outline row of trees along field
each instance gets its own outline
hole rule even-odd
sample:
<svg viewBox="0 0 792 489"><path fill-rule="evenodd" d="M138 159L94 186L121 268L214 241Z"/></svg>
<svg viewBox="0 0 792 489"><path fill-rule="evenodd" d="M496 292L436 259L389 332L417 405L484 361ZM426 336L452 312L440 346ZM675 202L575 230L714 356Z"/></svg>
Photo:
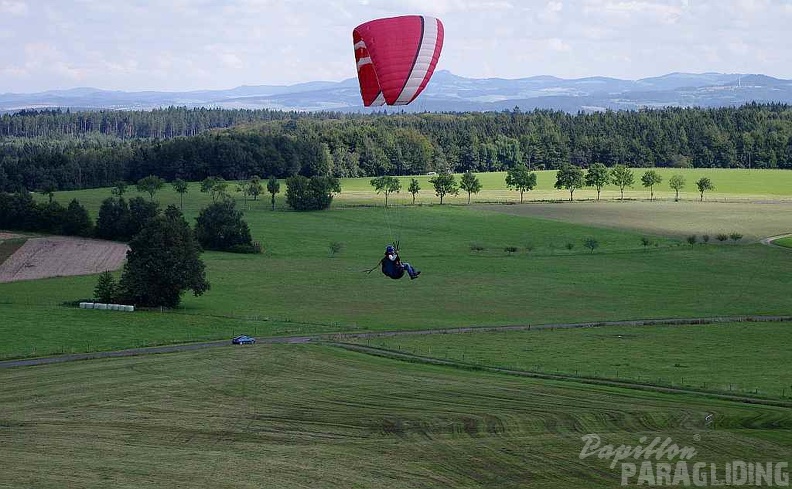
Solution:
<svg viewBox="0 0 792 489"><path fill-rule="evenodd" d="M177 178L198 181L212 175L239 181L254 175L346 177L419 174L429 172L501 171L523 166L529 169L556 169L569 165L586 168L597 162L611 167L619 163L631 167L699 167L792 168L792 107L780 104L751 104L736 108L677 108L570 115L562 112L541 110L525 113L518 109L498 113L346 114L334 113L300 114L265 111L192 110L176 108L149 112L29 112L2 116L0 123L0 190L58 190L109 186L118 180L135 181L150 174L172 181ZM131 124L155 126L156 130L129 130Z"/></svg>

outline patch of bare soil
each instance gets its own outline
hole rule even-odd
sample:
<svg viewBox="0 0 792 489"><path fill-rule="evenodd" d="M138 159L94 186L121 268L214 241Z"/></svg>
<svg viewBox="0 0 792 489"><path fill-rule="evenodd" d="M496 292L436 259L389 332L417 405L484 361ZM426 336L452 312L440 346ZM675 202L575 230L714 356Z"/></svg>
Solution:
<svg viewBox="0 0 792 489"><path fill-rule="evenodd" d="M21 235L5 232L0 231L0 241L22 237Z"/></svg>
<svg viewBox="0 0 792 489"><path fill-rule="evenodd" d="M126 244L97 240L68 237L31 238L0 266L0 282L7 282L64 276L95 274L108 270L116 270L122 266L128 248Z"/></svg>

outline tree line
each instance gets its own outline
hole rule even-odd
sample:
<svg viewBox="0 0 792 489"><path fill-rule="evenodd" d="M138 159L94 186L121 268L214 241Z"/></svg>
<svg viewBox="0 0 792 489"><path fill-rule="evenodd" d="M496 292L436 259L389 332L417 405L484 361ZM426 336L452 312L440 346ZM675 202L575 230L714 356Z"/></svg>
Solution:
<svg viewBox="0 0 792 489"><path fill-rule="evenodd" d="M525 113L518 109L496 113L346 114L333 113L305 114L269 112L256 116L255 111L230 111L239 117L226 122L240 125L219 130L159 131L153 136L119 136L116 131L84 131L75 136L67 132L32 137L0 136L0 190L62 190L108 186L119 180L136 181L150 174L171 181L176 179L199 181L213 175L236 181L256 176L285 178L293 176L348 177L501 171L525 166L528 170L558 169L568 165L586 169L599 162L609 168L619 164L634 167L792 168L792 107L781 104L751 104L740 107L710 109L688 108L570 114L540 109ZM196 111L208 119L225 111L172 109L155 112L166 126ZM84 113L28 113L2 116L16 123L18 117L34 125L39 118L58 120ZM144 117L147 113L101 112L101 117Z"/></svg>

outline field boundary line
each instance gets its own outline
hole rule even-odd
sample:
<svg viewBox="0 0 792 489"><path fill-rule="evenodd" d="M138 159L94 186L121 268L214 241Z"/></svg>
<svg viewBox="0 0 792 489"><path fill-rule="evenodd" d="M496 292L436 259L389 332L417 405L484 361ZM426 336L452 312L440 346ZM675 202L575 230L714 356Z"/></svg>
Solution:
<svg viewBox="0 0 792 489"><path fill-rule="evenodd" d="M780 235L773 236L761 239L760 242L765 245L777 248L785 249L786 251L791 249L788 247L775 244L774 241L780 239L792 236L792 233L789 233Z"/></svg>
<svg viewBox="0 0 792 489"><path fill-rule="evenodd" d="M622 381L610 379L601 379L561 374L544 373L512 369L508 368L482 365L419 355L392 350L342 342L326 342L327 345L359 353L402 361L455 368L473 371L479 371L548 380L575 382L585 384L615 387L661 393L693 395L744 403L788 408L792 408L792 402L779 400L759 398L701 390L660 386L627 381Z"/></svg>
<svg viewBox="0 0 792 489"><path fill-rule="evenodd" d="M302 344L316 342L344 343L344 340L414 335L475 333L588 328L615 326L635 327L661 325L691 325L740 322L777 322L792 321L792 315L771 315L765 316L745 315L743 316L725 316L690 318L669 318L569 323L530 324L495 326L473 326L449 328L379 331L351 333L327 333L308 335L257 337L257 344ZM136 356L152 354L171 353L209 348L232 346L230 339L205 342L184 343L116 350L110 350L40 357L12 359L0 361L0 369L51 364L94 359Z"/></svg>
<svg viewBox="0 0 792 489"><path fill-rule="evenodd" d="M354 333L329 333L316 336L321 338L336 341L353 338L362 338L360 339L410 335L447 334L512 331L541 330L568 329L603 327L612 326L628 326L632 327L662 325L691 325L740 322L777 322L792 321L792 315L771 315L765 316L745 315L743 316L724 316L689 318L669 318L605 321L570 323L528 324L518 325L488 326L474 326L447 328L362 332Z"/></svg>

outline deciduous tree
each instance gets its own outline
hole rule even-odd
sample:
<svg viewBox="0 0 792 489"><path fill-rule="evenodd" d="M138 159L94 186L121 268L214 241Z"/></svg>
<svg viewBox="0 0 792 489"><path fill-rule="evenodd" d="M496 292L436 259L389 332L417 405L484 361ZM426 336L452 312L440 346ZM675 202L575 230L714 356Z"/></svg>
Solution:
<svg viewBox="0 0 792 489"><path fill-rule="evenodd" d="M385 207L388 207L388 198L389 194L394 192L398 193L401 188L401 182L397 177L391 176L381 176L376 178L371 179L370 183L374 188L377 193L384 193L385 197Z"/></svg>
<svg viewBox="0 0 792 489"><path fill-rule="evenodd" d="M570 201L573 201L573 194L575 190L584 186L585 182L583 171L580 167L567 164L561 167L557 172L555 185L553 186L557 189L567 189L570 193Z"/></svg>
<svg viewBox="0 0 792 489"><path fill-rule="evenodd" d="M597 191L597 200L600 200L601 189L610 182L610 172L604 164L600 163L593 163L586 173L585 178L585 185L595 187Z"/></svg>
<svg viewBox="0 0 792 489"><path fill-rule="evenodd" d="M415 199L417 194L420 190L421 188L418 180L414 178L412 178L409 185L408 190L411 193L412 197L412 203L414 206L415 202Z"/></svg>
<svg viewBox="0 0 792 489"><path fill-rule="evenodd" d="M708 177L701 177L696 183L698 190L700 193L700 201L703 201L704 192L710 190L714 190L714 185Z"/></svg>
<svg viewBox="0 0 792 489"><path fill-rule="evenodd" d="M189 187L189 183L179 178L177 178L172 182L172 186L175 191L179 194L180 198L180 209L183 209L183 197L188 191Z"/></svg>
<svg viewBox="0 0 792 489"><path fill-rule="evenodd" d="M67 235L78 236L82 236L86 237L91 235L93 230L93 224L87 211L76 199L72 199L67 207L63 217L62 228L62 232Z"/></svg>
<svg viewBox="0 0 792 489"><path fill-rule="evenodd" d="M341 191L340 182L334 177L322 177L316 176L309 178L300 175L296 175L287 179L286 201L289 206L296 210L301 211L320 210L328 208L332 204L333 194Z"/></svg>
<svg viewBox="0 0 792 489"><path fill-rule="evenodd" d="M447 173L442 173L430 179L429 181L433 186L437 195L440 199L440 203L442 206L445 195L457 195L459 190L456 183L454 175Z"/></svg>
<svg viewBox="0 0 792 489"><path fill-rule="evenodd" d="M632 187L634 184L634 174L632 170L623 165L616 165L611 169L610 176L611 182L619 187L621 196L621 200L623 200L623 195L625 187Z"/></svg>
<svg viewBox="0 0 792 489"><path fill-rule="evenodd" d="M531 172L528 168L523 165L517 165L517 166L508 170L505 178L505 182L508 188L517 190L520 194L520 203L523 203L523 196L524 192L532 190L537 185L537 178L535 173Z"/></svg>
<svg viewBox="0 0 792 489"><path fill-rule="evenodd" d="M679 193L681 189L683 189L686 183L685 178L681 175L676 174L672 176L669 181L669 187L676 191L675 197L675 201L679 201Z"/></svg>
<svg viewBox="0 0 792 489"><path fill-rule="evenodd" d="M228 199L211 204L200 211L199 215L196 219L195 234L198 241L204 249L222 251L226 251L238 246L252 246L251 234L247 223L242 219L243 215L236 207L235 201Z"/></svg>
<svg viewBox="0 0 792 489"><path fill-rule="evenodd" d="M654 200L653 199L653 187L661 183L662 182L662 178L660 174L654 170L648 170L642 175L641 180L643 186L650 189L650 201Z"/></svg>
<svg viewBox="0 0 792 489"><path fill-rule="evenodd" d="M271 195L271 202L272 210L275 211L275 197L280 191L280 184L278 180L275 176L270 176L267 183L267 190Z"/></svg>
<svg viewBox="0 0 792 489"><path fill-rule="evenodd" d="M205 266L200 257L200 247L192 231L176 206L169 206L166 211L149 222L129 243L130 249L120 282L121 294L126 301L139 306L156 307L174 307L179 305L183 291L191 290L198 297L209 289L209 283L206 278Z"/></svg>
<svg viewBox="0 0 792 489"><path fill-rule="evenodd" d="M209 193L213 202L216 202L218 198L222 198L227 197L228 182L223 177L211 176L204 179L201 183L200 191L204 193Z"/></svg>
<svg viewBox="0 0 792 489"><path fill-rule="evenodd" d="M149 194L152 201L155 193L162 189L165 183L165 181L159 177L153 175L149 175L149 176L142 178L137 182L136 187L139 192L144 192Z"/></svg>
<svg viewBox="0 0 792 489"><path fill-rule="evenodd" d="M469 171L464 173L461 177L460 184L459 183L460 188L468 193L468 204L472 203L471 202L471 194L476 194L482 189L482 185L480 181L476 175Z"/></svg>

